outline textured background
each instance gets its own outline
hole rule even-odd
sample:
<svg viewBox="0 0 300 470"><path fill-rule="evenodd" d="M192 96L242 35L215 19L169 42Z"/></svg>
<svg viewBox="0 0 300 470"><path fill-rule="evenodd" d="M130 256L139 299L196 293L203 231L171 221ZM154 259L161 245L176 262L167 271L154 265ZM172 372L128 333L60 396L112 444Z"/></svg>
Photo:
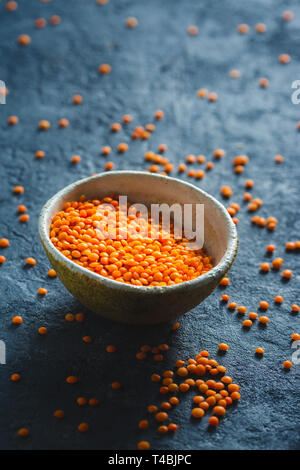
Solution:
<svg viewBox="0 0 300 470"><path fill-rule="evenodd" d="M20 0L17 12L6 12L4 0L0 4L0 79L4 80L10 92L6 104L0 106L1 210L1 237L10 238L11 246L1 252L8 258L0 269L1 282L0 311L1 339L7 343L7 365L0 365L1 387L0 445L2 449L134 449L139 439L148 439L154 449L299 449L299 364L286 374L281 362L292 357L290 334L299 331L299 316L290 314L291 303L299 303L299 254L285 253L285 241L299 239L299 134L296 129L300 107L291 103L291 83L299 77L300 6L296 1L176 0L112 0L102 8L93 0L53 1L48 3ZM116 169L141 169L147 167L142 156L147 149L155 151L160 143L168 144L167 157L177 165L188 153L203 154L210 160L214 148L223 147L228 153L203 180L195 183L220 199L220 185L230 184L235 192L232 200L241 203L239 218L240 251L230 273L231 285L226 291L234 301L256 312L261 298L271 303L269 326L264 329L255 324L249 332L242 330L242 320L220 303L221 289L217 289L205 302L182 318L180 329L172 333L170 324L146 328L113 324L86 312L86 322L70 324L63 319L66 313L84 311L57 279L47 278L49 265L37 236L37 222L40 209L46 200L62 187L93 172L102 172L106 159L115 161ZM174 436L158 436L154 425L144 432L137 430L137 422L146 416L146 405L162 401L157 386L150 381L151 373L172 367L177 359L191 357L204 348L215 356L220 341L229 343L230 348L221 361L241 387L242 401L230 410L217 430L209 432L206 419L196 423L190 420L191 394L186 394L171 415L180 428ZM252 226L242 198L245 178L253 178L256 184L253 193L265 202L259 213L264 216L274 215L280 220L274 233ZM282 283L280 273L259 274L259 266L265 258L265 246L272 241L277 245L277 254L295 274L288 283ZM157 124L155 134L147 141L131 141L130 135L134 126L152 122L154 111L159 108L165 110L165 119ZM152 357L140 362L134 356L143 343L155 344L167 342L171 347L162 364L155 364ZM243 153L249 154L250 162L242 176L232 172L232 156ZM48 17L58 13L62 19L61 25L35 29L34 22L37 17ZM118 134L110 134L111 122L119 121L124 113L132 114L134 121ZM215 103L197 99L196 90L202 87L218 92L219 100ZM77 407L77 396L96 397L100 400L99 408ZM15 210L21 202L27 205L31 219L28 224L20 224ZM22 33L30 34L33 43L27 47L20 47L15 40ZM112 74L100 77L96 69L100 63L111 63ZM37 132L39 119L47 119L53 124L49 132ZM125 18L136 16L140 24L133 31L125 27ZM237 35L236 25L246 22L252 27L246 36ZM284 67L276 59L279 53L290 53L292 62ZM266 23L269 31L259 36L253 28L258 21ZM289 23L281 19L282 10L294 10L295 19ZM129 142L129 151L121 156L116 153L117 143ZM90 432L84 435L76 430L81 420L90 423ZM65 376L77 374L81 381L73 387L65 383ZM25 440L17 437L17 429L27 426L32 434ZM12 328L11 317L21 314L24 322L19 328ZM260 89L257 81L262 75L270 79L270 88ZM13 114L19 116L20 123L12 128L7 125L7 117ZM72 104L73 93L81 93L85 102L79 107ZM186 33L190 23L199 26L199 34L193 38ZM101 146L112 145L113 153L107 158L100 156ZM231 68L241 69L242 77L236 81L228 77ZM58 129L57 122L60 117L68 118L71 125L66 129ZM11 189L17 184L25 186L24 196L14 196ZM36 257L37 265L30 269L24 267L26 256ZM65 409L65 419L59 422L52 415L57 408ZM265 356L260 360L253 355L257 345L266 348ZM80 164L71 167L70 159L75 153L83 156ZM123 390L112 391L109 384L116 379L122 383ZM39 162L33 155L38 148L46 151L46 157ZM39 286L48 288L48 295L43 299L36 297ZM282 294L285 302L279 307L272 302L275 294ZM109 355L104 349L109 344L116 344L119 352ZM9 376L16 371L22 375L20 383L12 383ZM281 166L274 163L275 153L284 154L285 160ZM48 334L45 338L36 333L39 326L47 326ZM81 337L90 334L95 341L84 345Z"/></svg>

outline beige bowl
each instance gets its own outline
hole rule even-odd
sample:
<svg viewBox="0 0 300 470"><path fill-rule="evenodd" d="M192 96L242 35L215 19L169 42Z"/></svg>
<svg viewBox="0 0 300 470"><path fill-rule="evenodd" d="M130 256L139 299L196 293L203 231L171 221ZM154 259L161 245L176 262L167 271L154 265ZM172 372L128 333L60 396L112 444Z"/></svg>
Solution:
<svg viewBox="0 0 300 470"><path fill-rule="evenodd" d="M232 265L238 249L238 240L236 228L225 208L214 198L202 190L188 183L169 177L136 171L115 171L117 172L104 173L75 182L57 193L42 208L39 220L39 235L50 262L63 284L84 306L106 318L122 322L140 324L153 324L167 321L183 314L202 302L216 287ZM154 287L142 287L130 285L105 278L82 267L69 260L56 249L49 239L49 228L54 214L62 208L65 202L79 199L83 193L88 199L101 198L113 192L122 195L127 195L129 201L147 204L156 203L204 204L204 247L207 253L213 257L214 268L193 280L170 286Z"/></svg>

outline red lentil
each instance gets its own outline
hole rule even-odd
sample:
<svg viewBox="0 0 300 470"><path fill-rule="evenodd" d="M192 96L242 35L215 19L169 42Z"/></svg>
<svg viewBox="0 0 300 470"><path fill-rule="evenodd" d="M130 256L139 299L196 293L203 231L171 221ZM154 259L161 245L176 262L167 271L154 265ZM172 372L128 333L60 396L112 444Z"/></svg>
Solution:
<svg viewBox="0 0 300 470"><path fill-rule="evenodd" d="M56 25L60 24L61 20L60 16L56 15L52 15L50 18L49 22L51 23L49 24Z"/></svg>
<svg viewBox="0 0 300 470"><path fill-rule="evenodd" d="M246 34L248 33L250 29L248 25L246 24L239 24L237 27L237 31L241 34Z"/></svg>
<svg viewBox="0 0 300 470"><path fill-rule="evenodd" d="M283 368L288 370L292 368L292 362L287 360L283 362Z"/></svg>
<svg viewBox="0 0 300 470"><path fill-rule="evenodd" d="M209 421L209 424L214 427L218 426L219 422L219 419L215 416L211 416L208 421Z"/></svg>
<svg viewBox="0 0 300 470"><path fill-rule="evenodd" d="M77 105L82 103L83 101L83 99L81 95L80 94L76 94L72 97L74 98L72 99L74 104L78 104Z"/></svg>
<svg viewBox="0 0 300 470"><path fill-rule="evenodd" d="M276 155L275 155L274 159L277 164L279 164L283 162L284 160L283 156L279 154L278 154Z"/></svg>
<svg viewBox="0 0 300 470"><path fill-rule="evenodd" d="M286 64L290 62L291 60L291 56L288 54L280 54L278 57L278 61L282 64Z"/></svg>
<svg viewBox="0 0 300 470"><path fill-rule="evenodd" d="M83 422L78 425L78 430L81 432L87 432L89 429L89 425L87 423Z"/></svg>
<svg viewBox="0 0 300 470"><path fill-rule="evenodd" d="M230 283L230 279L227 277L223 277L225 278L222 278L219 284L222 286L228 286Z"/></svg>
<svg viewBox="0 0 300 470"><path fill-rule="evenodd" d="M15 186L13 189L14 194L23 194L24 192L24 187L22 186Z"/></svg>
<svg viewBox="0 0 300 470"><path fill-rule="evenodd" d="M46 295L48 291L47 290L47 289L40 287L38 290L38 294L42 296Z"/></svg>
<svg viewBox="0 0 300 470"><path fill-rule="evenodd" d="M47 328L45 327L39 327L38 329L38 333L41 335L46 335L47 333Z"/></svg>
<svg viewBox="0 0 300 470"><path fill-rule="evenodd" d="M191 413L193 417L197 419L201 418L205 415L205 411L201 408L196 407L194 408L193 408Z"/></svg>
<svg viewBox="0 0 300 470"><path fill-rule="evenodd" d="M111 71L111 66L108 64L101 64L98 68L98 72L103 75L105 74L109 74Z"/></svg>
<svg viewBox="0 0 300 470"><path fill-rule="evenodd" d="M10 244L9 240L5 238L1 238L3 239L0 239L0 246L1 248L5 248L9 246Z"/></svg>
<svg viewBox="0 0 300 470"><path fill-rule="evenodd" d="M10 0L12 1L8 1L5 6L6 10L11 11L15 11L18 7L18 3L16 1Z"/></svg>
<svg viewBox="0 0 300 470"><path fill-rule="evenodd" d="M105 170L108 171L112 170L114 168L115 164L112 162L107 162L105 165Z"/></svg>
<svg viewBox="0 0 300 470"><path fill-rule="evenodd" d="M85 343L91 343L92 342L92 338L89 336L85 336L82 338Z"/></svg>
<svg viewBox="0 0 300 470"><path fill-rule="evenodd" d="M75 376L69 376L66 378L66 382L69 384L74 384L78 382L78 378Z"/></svg>
<svg viewBox="0 0 300 470"><path fill-rule="evenodd" d="M286 269L284 270L283 270L281 274L284 279L289 279L291 278L293 274L291 270L287 269Z"/></svg>
<svg viewBox="0 0 300 470"><path fill-rule="evenodd" d="M10 116L8 119L8 124L11 125L15 125L19 122L19 118L16 116Z"/></svg>
<svg viewBox="0 0 300 470"><path fill-rule="evenodd" d="M18 38L18 41L19 45L26 46L30 44L31 43L31 39L29 35L25 34L21 34Z"/></svg>
<svg viewBox="0 0 300 470"><path fill-rule="evenodd" d="M281 258L277 258L272 261L272 268L276 270L279 270L281 267L283 263L283 259Z"/></svg>
<svg viewBox="0 0 300 470"><path fill-rule="evenodd" d="M263 348L259 347L257 347L255 351L257 355L258 354L259 354L263 355L265 351L264 350Z"/></svg>
<svg viewBox="0 0 300 470"><path fill-rule="evenodd" d="M300 334L296 333L292 333L294 334L291 334L291 339L295 341L300 340Z"/></svg>
<svg viewBox="0 0 300 470"><path fill-rule="evenodd" d="M220 148L215 150L214 149L213 155L215 159L219 159L223 157L225 154L225 150Z"/></svg>
<svg viewBox="0 0 300 470"><path fill-rule="evenodd" d="M230 348L229 347L226 343L220 343L218 346L219 350L222 351L226 351Z"/></svg>
<svg viewBox="0 0 300 470"><path fill-rule="evenodd" d="M270 267L269 263L265 262L260 265L260 270L264 272L268 272L270 271Z"/></svg>
<svg viewBox="0 0 300 470"><path fill-rule="evenodd" d="M89 406L93 406L92 407L100 405L99 404L99 400L95 398L90 398L88 402Z"/></svg>
<svg viewBox="0 0 300 470"><path fill-rule="evenodd" d="M46 130L50 129L51 125L49 121L45 120L40 120L38 125L40 130Z"/></svg>
<svg viewBox="0 0 300 470"><path fill-rule="evenodd" d="M263 23L258 23L255 25L255 29L257 33L261 34L266 32L267 30L267 26Z"/></svg>
<svg viewBox="0 0 300 470"><path fill-rule="evenodd" d="M270 320L269 317L265 316L260 316L259 318L259 322L263 324L267 324Z"/></svg>
<svg viewBox="0 0 300 470"><path fill-rule="evenodd" d="M37 159L41 159L45 157L45 152L41 150L37 150L35 154L35 155Z"/></svg>
<svg viewBox="0 0 300 470"><path fill-rule="evenodd" d="M238 306L237 309L238 313L242 315L246 314L247 312L247 308L244 306Z"/></svg>
<svg viewBox="0 0 300 470"><path fill-rule="evenodd" d="M168 431L172 432L176 432L178 429L178 425L174 423L170 423L169 425L168 423Z"/></svg>
<svg viewBox="0 0 300 470"><path fill-rule="evenodd" d="M118 382L113 382L111 385L112 389L116 390L121 388L121 384Z"/></svg>
<svg viewBox="0 0 300 470"><path fill-rule="evenodd" d="M62 410L56 410L54 413L54 417L58 419L60 419L64 418L64 411Z"/></svg>
<svg viewBox="0 0 300 470"><path fill-rule="evenodd" d="M221 193L224 198L229 198L233 193L232 189L228 186L222 186L221 189Z"/></svg>
<svg viewBox="0 0 300 470"><path fill-rule="evenodd" d="M233 310L237 307L237 304L234 302L230 302L228 305L228 309Z"/></svg>
<svg viewBox="0 0 300 470"><path fill-rule="evenodd" d="M27 214L23 214L19 217L19 221L22 223L27 223L30 218L31 217Z"/></svg>
<svg viewBox="0 0 300 470"><path fill-rule="evenodd" d="M13 382L17 382L20 381L21 377L20 374L16 373L15 373L11 375L11 379Z"/></svg>
<svg viewBox="0 0 300 470"><path fill-rule="evenodd" d="M229 75L230 77L235 79L240 78L241 74L240 70L236 69L233 69L229 71Z"/></svg>
<svg viewBox="0 0 300 470"><path fill-rule="evenodd" d="M256 320L258 316L259 315L255 312L249 312L249 318L252 320Z"/></svg>
<svg viewBox="0 0 300 470"><path fill-rule="evenodd" d="M163 119L164 117L164 112L161 110L157 110L154 114L154 118L157 120Z"/></svg>
<svg viewBox="0 0 300 470"><path fill-rule="evenodd" d="M140 450L149 450L150 448L150 443L147 441L140 441L137 445L137 449Z"/></svg>
<svg viewBox="0 0 300 470"><path fill-rule="evenodd" d="M130 28L135 28L138 24L138 20L134 17L128 17L125 22L126 26Z"/></svg>
<svg viewBox="0 0 300 470"><path fill-rule="evenodd" d="M30 433L28 429L26 428L22 428L18 430L18 435L21 437L28 437Z"/></svg>
<svg viewBox="0 0 300 470"><path fill-rule="evenodd" d="M203 98L207 97L208 93L208 90L204 88L199 89L197 91L197 95L199 98Z"/></svg>
<svg viewBox="0 0 300 470"><path fill-rule="evenodd" d="M218 100L218 94L215 92L210 92L208 95L208 99L210 102L214 102Z"/></svg>
<svg viewBox="0 0 300 470"><path fill-rule="evenodd" d="M64 252L68 245L63 241L70 239L75 241L74 236L78 238L78 245L82 250L73 250L66 255L75 262L110 278L131 284L156 286L157 285L170 285L196 277L211 268L209 257L204 257L202 251L193 252L189 250L185 251L183 243L179 240L165 240L163 245L155 241L151 244L147 243L142 239L139 244L140 248L138 255L135 250L136 242L123 240L123 245L127 244L128 250L126 256L115 264L114 257L109 255L122 246L121 241L99 240L99 244L91 243L96 233L94 229L92 238L89 222L92 216L97 217L97 209L99 202L95 206L92 201L80 202L66 203L64 209L55 216L50 231L51 239L59 250ZM178 257L179 252L177 248L181 250L182 256L185 260L184 265L177 257L176 270L165 270L163 275L160 271L161 261L165 259L172 262L169 252L163 251L165 245L173 246L173 253ZM86 220L86 207L89 212L88 223L85 229L81 229L81 233L75 232L73 236L68 236L69 228L66 232L60 229L61 224L60 220L64 222L62 227L71 225L75 215L80 218L84 224ZM149 281L145 278L139 276L145 269L139 264L143 259L147 260L147 251L150 247L157 255L162 248L162 253L158 259L160 263L153 263L145 270ZM118 209L118 200L108 199L114 203ZM109 263L105 262L111 258L113 259ZM100 245L100 251L96 248ZM103 201L108 201L105 197ZM104 255L100 253L105 253L105 261ZM187 264L189 268L185 269ZM133 251L133 255L129 254Z"/></svg>
<svg viewBox="0 0 300 470"><path fill-rule="evenodd" d="M198 34L198 27L194 25L190 25L187 30L187 31L189 35L194 36Z"/></svg>

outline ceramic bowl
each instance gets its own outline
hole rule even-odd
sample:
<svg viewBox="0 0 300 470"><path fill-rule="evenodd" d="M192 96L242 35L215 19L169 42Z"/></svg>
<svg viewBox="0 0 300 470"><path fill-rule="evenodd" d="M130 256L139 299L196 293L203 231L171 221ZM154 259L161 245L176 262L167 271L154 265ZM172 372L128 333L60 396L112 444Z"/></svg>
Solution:
<svg viewBox="0 0 300 470"><path fill-rule="evenodd" d="M202 302L216 287L232 265L238 249L238 240L236 228L224 206L209 194L189 183L170 177L137 171L117 171L104 173L77 181L58 192L42 208L39 220L39 235L47 255L60 280L76 299L89 309L102 316L116 321L135 324L153 324L167 321L178 317ZM74 263L59 252L50 241L49 232L51 221L56 212L62 209L65 202L79 199L83 194L88 198L101 198L113 193L127 196L130 202L149 204L156 203L204 204L204 247L207 253L212 256L214 268L195 279L171 286L153 287L143 287L130 285L109 279L92 272Z"/></svg>

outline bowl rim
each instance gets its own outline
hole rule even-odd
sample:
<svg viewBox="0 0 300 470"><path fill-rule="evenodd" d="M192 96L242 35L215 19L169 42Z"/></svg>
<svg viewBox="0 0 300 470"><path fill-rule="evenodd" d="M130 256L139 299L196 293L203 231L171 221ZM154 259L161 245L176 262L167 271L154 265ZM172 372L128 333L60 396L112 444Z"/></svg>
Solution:
<svg viewBox="0 0 300 470"><path fill-rule="evenodd" d="M218 200L205 191L190 183L173 177L132 170L120 170L118 171L104 172L78 180L66 186L51 197L43 206L40 213L38 221L38 230L40 238L45 250L50 252L52 256L66 265L69 269L101 283L110 288L117 288L120 290L146 294L150 294L170 292L176 290L184 290L190 287L200 286L205 284L216 277L222 272L226 273L234 261L238 248L238 236L236 227L226 209ZM223 216L228 232L228 241L226 250L219 263L210 270L194 279L186 281L170 286L155 286L155 288L147 286L137 286L113 280L91 271L75 263L63 255L52 243L46 229L46 224L49 212L57 202L69 193L78 187L91 181L105 177L109 177L109 175L116 175L125 176L132 175L152 177L163 180L170 180L194 190L200 193L214 204Z"/></svg>

